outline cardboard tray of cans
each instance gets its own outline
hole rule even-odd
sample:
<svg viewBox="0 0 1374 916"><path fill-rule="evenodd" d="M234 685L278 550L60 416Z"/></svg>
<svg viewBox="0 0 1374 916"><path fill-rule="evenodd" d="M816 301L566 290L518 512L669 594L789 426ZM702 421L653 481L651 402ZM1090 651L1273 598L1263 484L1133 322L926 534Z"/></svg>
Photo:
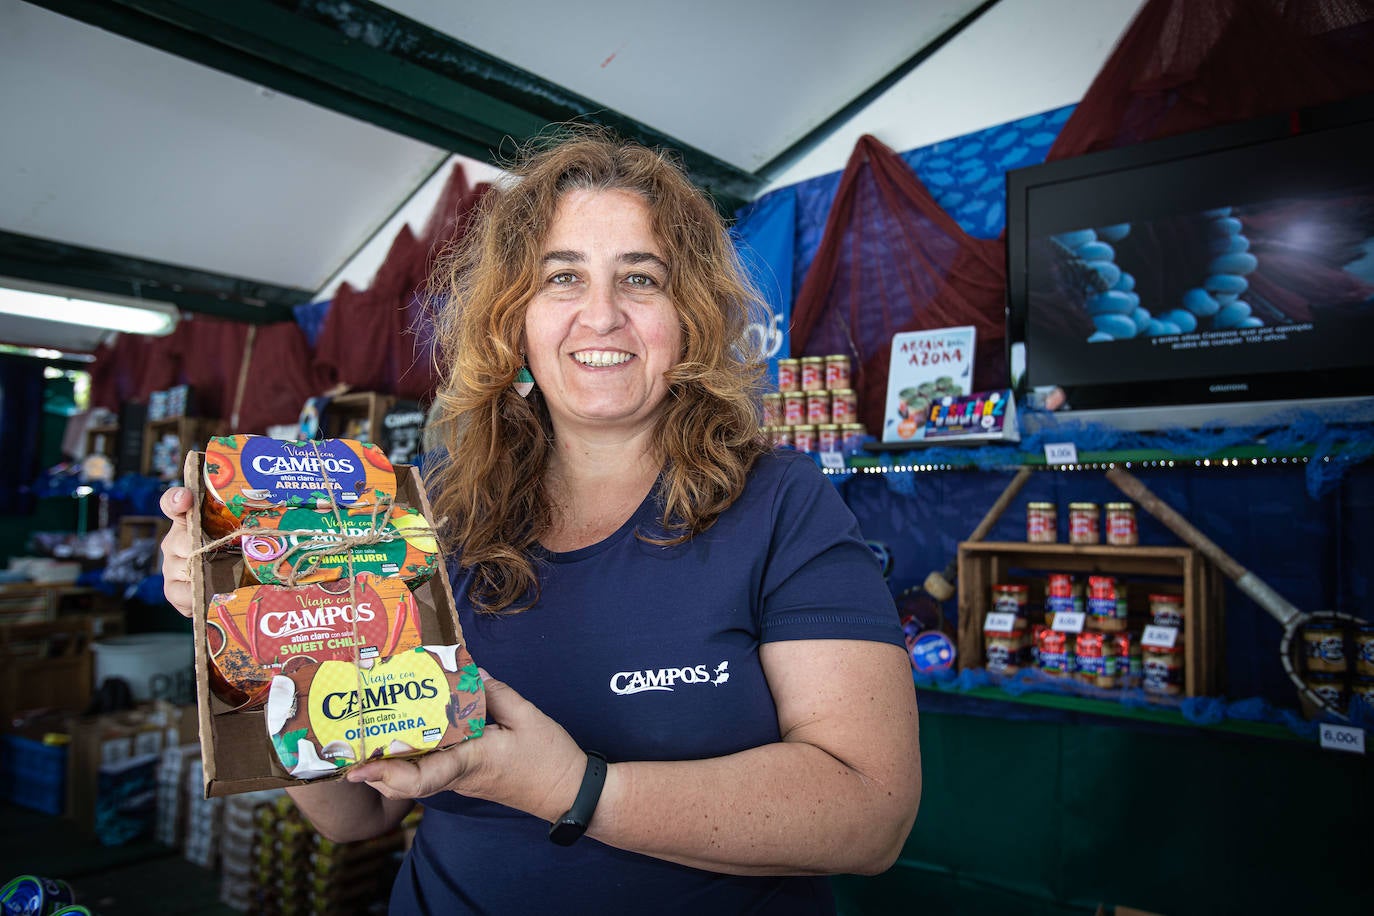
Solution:
<svg viewBox="0 0 1374 916"><path fill-rule="evenodd" d="M983 668L985 657L984 622L992 607L992 586L1005 582L1029 584L1029 615L1031 623L1039 622L1045 581L1050 573L1072 573L1083 581L1090 575L1114 576L1127 585L1132 629L1138 632L1145 619L1150 592L1168 592L1182 595L1184 624L1178 637L1184 647L1184 697L1224 694L1224 599L1221 574L1197 549L1180 546L1129 546L980 541L959 543L957 558L958 640L957 668Z"/></svg>
<svg viewBox="0 0 1374 916"><path fill-rule="evenodd" d="M264 708L236 711L210 691L206 617L211 596L230 592L241 585L242 561L239 554L221 551L192 564L193 622L197 700L206 798L309 783L282 774L267 734ZM427 644L447 645L462 642L454 598L441 558L440 570L413 591L422 640ZM197 547L208 542L201 523L200 506L204 497L203 452L193 451L187 454L184 479L196 499L189 517L192 542ZM419 508L428 520L434 518L417 470L410 465L395 465L397 504Z"/></svg>

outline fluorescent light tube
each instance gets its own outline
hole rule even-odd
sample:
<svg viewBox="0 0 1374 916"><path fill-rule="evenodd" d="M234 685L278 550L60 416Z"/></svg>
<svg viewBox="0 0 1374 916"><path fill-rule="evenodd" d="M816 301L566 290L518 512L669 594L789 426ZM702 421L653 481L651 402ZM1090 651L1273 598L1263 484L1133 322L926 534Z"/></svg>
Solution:
<svg viewBox="0 0 1374 916"><path fill-rule="evenodd" d="M114 304L8 288L0 288L0 313L90 327L99 327L126 333L160 336L170 333L176 326L176 314L164 307L151 304L147 307Z"/></svg>

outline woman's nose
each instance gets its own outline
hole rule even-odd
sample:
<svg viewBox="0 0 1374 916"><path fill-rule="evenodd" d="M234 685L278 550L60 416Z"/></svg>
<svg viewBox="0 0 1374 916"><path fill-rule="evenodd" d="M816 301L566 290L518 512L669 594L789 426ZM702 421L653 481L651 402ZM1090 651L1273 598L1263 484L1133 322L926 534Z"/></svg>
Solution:
<svg viewBox="0 0 1374 916"><path fill-rule="evenodd" d="M599 334L606 334L616 329L624 322L625 314L613 284L594 283L589 290L589 294L579 315L579 319L585 326Z"/></svg>

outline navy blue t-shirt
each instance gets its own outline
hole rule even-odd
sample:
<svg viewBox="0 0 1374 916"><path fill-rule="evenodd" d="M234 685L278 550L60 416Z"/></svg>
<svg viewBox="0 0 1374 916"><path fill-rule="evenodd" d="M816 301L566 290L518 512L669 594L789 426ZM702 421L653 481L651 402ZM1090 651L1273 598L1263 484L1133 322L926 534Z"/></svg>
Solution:
<svg viewBox="0 0 1374 916"><path fill-rule="evenodd" d="M655 494L651 494L621 529L594 546L564 553L539 552L542 599L524 613L505 616L476 615L466 598L468 575L461 571L453 580L461 627L474 660L561 724L582 747L603 752L610 761L708 759L779 740L775 707L759 660L759 645L769 641L823 638L861 639L904 645L892 597L850 511L810 458L786 450L759 459L741 496L708 531L678 546L662 547L640 541L635 532L661 533ZM833 913L833 902L825 878L725 876L623 851L585 837L569 848L549 842L547 822L503 806L446 793L423 800L425 815L393 889L392 914L644 913L787 914Z"/></svg>

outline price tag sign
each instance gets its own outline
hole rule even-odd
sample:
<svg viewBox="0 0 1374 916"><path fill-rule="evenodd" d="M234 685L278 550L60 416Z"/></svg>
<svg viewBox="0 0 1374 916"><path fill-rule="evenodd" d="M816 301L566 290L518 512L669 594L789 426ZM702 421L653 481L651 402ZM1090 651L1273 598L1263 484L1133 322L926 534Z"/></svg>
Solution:
<svg viewBox="0 0 1374 916"><path fill-rule="evenodd" d="M1328 724L1320 725L1320 746L1324 749L1345 751L1363 755L1365 751L1365 733L1364 729L1357 727Z"/></svg>
<svg viewBox="0 0 1374 916"><path fill-rule="evenodd" d="M844 454L839 451L823 451L819 453L822 466L826 468L840 470L846 469Z"/></svg>
<svg viewBox="0 0 1374 916"><path fill-rule="evenodd" d="M1141 645L1159 648L1175 648L1179 632L1177 627L1165 626L1147 625L1142 633Z"/></svg>
<svg viewBox="0 0 1374 916"><path fill-rule="evenodd" d="M1059 611L1055 613L1052 629L1056 631L1077 634L1083 631L1085 624L1086 613L1077 611Z"/></svg>
<svg viewBox="0 0 1374 916"><path fill-rule="evenodd" d="M1066 443L1045 443L1044 450L1047 464L1053 465L1078 464L1078 458L1075 443L1070 442Z"/></svg>
<svg viewBox="0 0 1374 916"><path fill-rule="evenodd" d="M984 632L1011 632L1015 630L1016 622L1016 613L1003 612L986 614Z"/></svg>

